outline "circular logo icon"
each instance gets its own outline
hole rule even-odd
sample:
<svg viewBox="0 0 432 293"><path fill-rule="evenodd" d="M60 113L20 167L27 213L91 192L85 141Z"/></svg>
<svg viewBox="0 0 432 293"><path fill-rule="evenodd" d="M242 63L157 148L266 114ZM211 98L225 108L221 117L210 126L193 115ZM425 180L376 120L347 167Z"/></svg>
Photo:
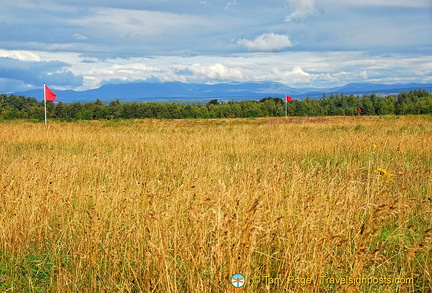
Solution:
<svg viewBox="0 0 432 293"><path fill-rule="evenodd" d="M239 273L237 273L232 276L230 280L231 284L236 288L240 288L244 286L246 284L246 280L245 276Z"/></svg>

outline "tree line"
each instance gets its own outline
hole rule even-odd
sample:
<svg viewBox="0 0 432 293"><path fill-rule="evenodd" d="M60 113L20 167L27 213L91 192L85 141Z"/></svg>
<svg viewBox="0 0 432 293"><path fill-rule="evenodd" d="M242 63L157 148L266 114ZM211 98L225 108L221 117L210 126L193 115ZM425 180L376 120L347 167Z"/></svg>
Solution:
<svg viewBox="0 0 432 293"><path fill-rule="evenodd" d="M60 101L55 103L47 101L47 118L70 121L75 120L122 119L145 118L173 119L190 118L242 118L265 117L271 116L276 117L285 115L285 102L280 98L268 97L257 101L231 101L222 103L216 99L203 104L154 103L150 102L140 103L121 103L118 99L105 104L98 99L93 102L83 103L79 102L65 104ZM374 94L360 96L337 94L331 94L328 98L325 94L319 99L294 100L287 104L287 111L289 116L330 116L334 115L343 116L362 115L395 115L418 114L432 114L432 94L425 90L415 90L408 92L404 92L397 95L381 96ZM23 119L44 120L44 103L38 101L32 97L0 94L0 119L6 120L13 119Z"/></svg>

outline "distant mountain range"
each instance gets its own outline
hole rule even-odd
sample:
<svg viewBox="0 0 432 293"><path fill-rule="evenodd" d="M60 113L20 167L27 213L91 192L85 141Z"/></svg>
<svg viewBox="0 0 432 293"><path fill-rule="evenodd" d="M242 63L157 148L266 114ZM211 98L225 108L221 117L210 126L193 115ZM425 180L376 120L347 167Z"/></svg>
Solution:
<svg viewBox="0 0 432 293"><path fill-rule="evenodd" d="M142 82L137 83L108 84L98 88L84 91L62 90L51 88L57 95L57 101L62 101L63 103L80 102L90 102L98 99L104 102L108 102L117 99L123 102L181 102L185 103L196 102L204 102L212 99L231 100L252 100L261 99L267 97L277 97L284 98L287 93L295 99L303 99L307 97L314 98L318 98L322 97L324 93L328 96L339 93L359 95L375 93L384 95L389 94L395 94L417 89L424 89L432 92L432 83L424 84L416 83L387 85L389 84L355 83L348 84L342 87L326 88L294 88L281 83L269 82L243 83L199 84L192 84L177 82L156 83ZM43 100L43 89L17 93L13 94L29 97L34 97L39 100Z"/></svg>

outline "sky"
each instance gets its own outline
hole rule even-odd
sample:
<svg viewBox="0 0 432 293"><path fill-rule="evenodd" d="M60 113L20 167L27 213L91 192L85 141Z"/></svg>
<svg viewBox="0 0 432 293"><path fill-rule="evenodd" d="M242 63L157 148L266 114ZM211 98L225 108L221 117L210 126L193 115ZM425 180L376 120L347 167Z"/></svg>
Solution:
<svg viewBox="0 0 432 293"><path fill-rule="evenodd" d="M220 83L233 82L278 82L297 88L311 87L324 88L360 82L381 83L432 83L432 0L199 0L13 0L0 3L0 94L42 88L44 82L52 88L79 90L93 89L109 83L148 82Z"/></svg>

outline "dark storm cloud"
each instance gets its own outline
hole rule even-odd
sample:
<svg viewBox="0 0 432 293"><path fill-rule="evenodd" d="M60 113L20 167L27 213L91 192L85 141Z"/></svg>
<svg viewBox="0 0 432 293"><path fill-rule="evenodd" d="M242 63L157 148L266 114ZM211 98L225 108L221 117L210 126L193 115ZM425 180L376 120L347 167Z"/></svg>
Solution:
<svg viewBox="0 0 432 293"><path fill-rule="evenodd" d="M69 65L63 62L57 61L42 62L28 61L24 61L8 58L0 58L0 78L11 80L19 80L26 84L39 86L45 82L50 84L54 84L57 86L81 86L83 79L81 76L77 76L70 72L67 68Z"/></svg>

